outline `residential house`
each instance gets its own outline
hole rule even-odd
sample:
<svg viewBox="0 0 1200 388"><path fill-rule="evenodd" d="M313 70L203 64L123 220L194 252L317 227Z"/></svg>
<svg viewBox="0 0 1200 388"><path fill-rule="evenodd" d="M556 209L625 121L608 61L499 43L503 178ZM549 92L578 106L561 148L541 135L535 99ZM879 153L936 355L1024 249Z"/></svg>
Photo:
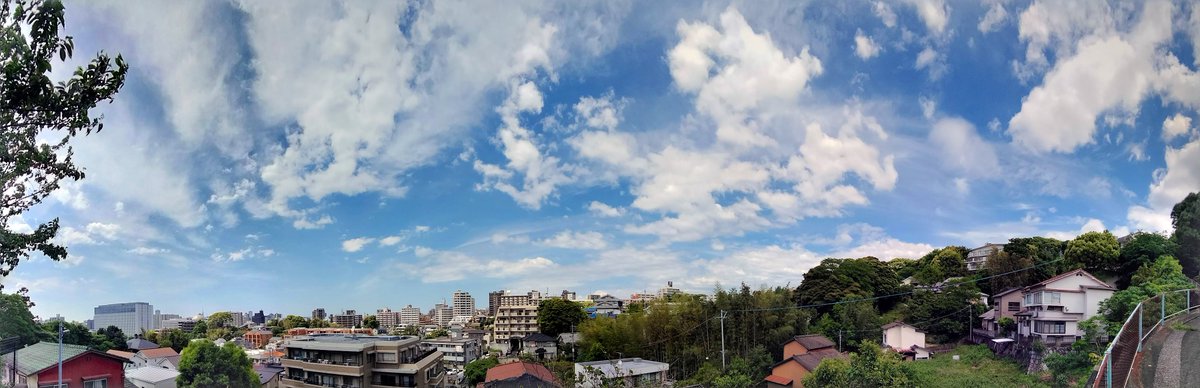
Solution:
<svg viewBox="0 0 1200 388"><path fill-rule="evenodd" d="M929 359L929 353L925 343L925 333L917 328L903 322L897 321L882 326L882 344L887 348L889 348L904 356L907 360L918 359Z"/></svg>
<svg viewBox="0 0 1200 388"><path fill-rule="evenodd" d="M427 348L434 348L442 352L443 356L443 366L447 369L452 369L461 370L465 369L465 365L481 357L481 341L466 337L460 338L439 337L441 338L427 339L421 342Z"/></svg>
<svg viewBox="0 0 1200 388"><path fill-rule="evenodd" d="M120 351L113 349L109 349L105 353L121 358L126 361L127 366L132 366L132 359L135 354L132 352Z"/></svg>
<svg viewBox="0 0 1200 388"><path fill-rule="evenodd" d="M285 369L278 364L256 364L252 367L257 375L258 375L261 388L279 388L281 383L282 375Z"/></svg>
<svg viewBox="0 0 1200 388"><path fill-rule="evenodd" d="M595 310L590 313L592 318L603 316L614 317L617 315L622 313L624 308L624 301L611 295L604 295L594 299L592 308Z"/></svg>
<svg viewBox="0 0 1200 388"><path fill-rule="evenodd" d="M103 388L124 386L124 360L118 357L81 346L63 344L62 349L62 379L64 388ZM3 365L0 380L1 386L28 387L43 387L57 383L59 376L58 362L59 358L59 344L50 342L39 342L0 356ZM17 361L14 368L14 356Z"/></svg>
<svg viewBox="0 0 1200 388"><path fill-rule="evenodd" d="M836 350L832 341L820 335L805 335L794 337L784 344L783 360L772 366L771 374L764 379L766 387L803 387L803 378L814 371L823 359L833 357L843 358L845 356Z"/></svg>
<svg viewBox="0 0 1200 388"><path fill-rule="evenodd" d="M1004 244L996 244L988 243L980 247L976 248L969 251L966 258L966 263L968 271L978 271L986 268L988 258L994 253L1003 251Z"/></svg>
<svg viewBox="0 0 1200 388"><path fill-rule="evenodd" d="M1109 298L1115 292L1114 288L1082 269L1078 269L1064 273L1023 289L1022 311L1016 313L1019 334L1023 339L1036 340L1051 346L1066 345L1082 337L1083 333L1078 328L1077 323L1098 314L1101 302Z"/></svg>
<svg viewBox="0 0 1200 388"><path fill-rule="evenodd" d="M550 360L556 358L557 354L557 342L555 337L551 337L545 334L539 333L534 333L526 336L521 339L524 345L523 353L529 354L534 356L539 360Z"/></svg>
<svg viewBox="0 0 1200 388"><path fill-rule="evenodd" d="M492 367L487 371L485 381L481 384L485 388L563 388L551 371L544 366L539 364L524 362L512 362Z"/></svg>
<svg viewBox="0 0 1200 388"><path fill-rule="evenodd" d="M658 387L665 386L669 364L667 363L644 360L640 358L622 358L624 359L593 361L574 364L574 372L578 379L576 386L582 388L618 386L633 387Z"/></svg>
<svg viewBox="0 0 1200 388"><path fill-rule="evenodd" d="M295 337L285 341L282 365L285 369L279 386L285 388L304 388L318 385L362 387L367 385L408 387L417 386L440 386L444 384L446 375L442 366L442 353L434 349L422 349L419 338L412 336L317 335Z"/></svg>
<svg viewBox="0 0 1200 388"><path fill-rule="evenodd" d="M180 373L176 370L153 366L144 366L130 369L125 371L126 386L131 385L138 388L176 388L176 380Z"/></svg>
<svg viewBox="0 0 1200 388"><path fill-rule="evenodd" d="M980 333L992 338L1003 336L1002 335L999 323L1005 317L1012 319L1016 323L1016 314L1021 311L1022 307L1021 303L1023 298L1020 288L1013 287L1000 292L991 297L993 308L978 317L981 318L980 328L984 331Z"/></svg>
<svg viewBox="0 0 1200 388"><path fill-rule="evenodd" d="M139 350L159 348L160 346L153 342L140 338L134 338L127 341L127 348L135 351Z"/></svg>
<svg viewBox="0 0 1200 388"><path fill-rule="evenodd" d="M181 356L173 348L157 348L137 351L130 360L134 368L145 366L151 366L170 369L177 370Z"/></svg>

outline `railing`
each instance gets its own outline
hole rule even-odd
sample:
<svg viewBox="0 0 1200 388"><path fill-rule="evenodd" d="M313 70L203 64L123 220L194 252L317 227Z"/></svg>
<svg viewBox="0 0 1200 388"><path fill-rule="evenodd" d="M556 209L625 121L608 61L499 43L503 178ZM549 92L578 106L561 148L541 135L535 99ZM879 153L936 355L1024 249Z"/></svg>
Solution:
<svg viewBox="0 0 1200 388"><path fill-rule="evenodd" d="M1111 388L1115 386L1122 387L1126 386L1136 357L1142 350L1145 340L1162 324L1168 319L1182 313L1197 309L1200 305L1200 289L1185 289L1166 292L1146 299L1139 303L1129 315L1119 331L1105 351L1103 358L1100 362L1092 379L1094 388Z"/></svg>

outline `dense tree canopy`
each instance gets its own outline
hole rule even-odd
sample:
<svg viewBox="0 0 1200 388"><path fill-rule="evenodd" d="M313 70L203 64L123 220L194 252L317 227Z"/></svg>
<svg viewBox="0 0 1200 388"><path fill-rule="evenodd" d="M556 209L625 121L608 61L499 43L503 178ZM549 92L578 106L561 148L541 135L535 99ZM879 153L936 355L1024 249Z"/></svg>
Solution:
<svg viewBox="0 0 1200 388"><path fill-rule="evenodd" d="M213 342L206 340L191 341L183 351L178 370L180 374L175 382L177 386L183 388L259 387L258 375L253 370L251 360L246 356L245 352L233 343L228 343L221 347L217 347Z"/></svg>
<svg viewBox="0 0 1200 388"><path fill-rule="evenodd" d="M1137 232L1132 235L1129 241L1124 244L1121 248L1118 261L1120 270L1118 271L1119 278L1117 286L1123 289L1129 286L1130 279L1135 272L1144 265L1152 263L1162 256L1173 255L1176 249L1173 241L1166 236L1157 233Z"/></svg>
<svg viewBox="0 0 1200 388"><path fill-rule="evenodd" d="M191 336L187 333L179 329L166 329L158 337L157 344L162 347L169 347L179 352L188 346Z"/></svg>
<svg viewBox="0 0 1200 388"><path fill-rule="evenodd" d="M906 387L919 386L915 372L908 363L904 363L896 353L883 351L878 345L872 342L865 342L859 351L851 354L849 360L838 358L827 358L821 361L817 369L803 379L804 387L817 388L826 387L849 388Z"/></svg>
<svg viewBox="0 0 1200 388"><path fill-rule="evenodd" d="M498 358L493 357L486 357L477 359L465 365L464 370L465 379L468 386L472 387L479 383L482 383L486 377L487 370L499 364Z"/></svg>
<svg viewBox="0 0 1200 388"><path fill-rule="evenodd" d="M1063 271L1069 267L1063 258L1063 252L1066 246L1064 242L1056 239L1044 237L1030 237L1026 238L1012 238L1004 247L1004 251L1010 255L1028 260L1035 268L1029 271L1033 283L1047 279Z"/></svg>
<svg viewBox="0 0 1200 388"><path fill-rule="evenodd" d="M1105 273L1117 270L1117 259L1120 253L1120 246L1115 237L1109 231L1091 232L1084 233L1068 242L1063 256L1072 268L1082 268L1093 273Z"/></svg>
<svg viewBox="0 0 1200 388"><path fill-rule="evenodd" d="M65 26L65 14L62 2L34 0L16 3L5 0L0 6L0 81L0 142L3 148L0 158L0 277L6 276L33 252L39 252L52 260L61 260L67 257L67 250L53 241L59 226L57 218L39 225L30 232L13 230L9 221L39 203L59 187L63 179L78 180L84 178L83 170L73 162L70 140L76 136L101 131L101 120L89 116L89 110L102 101L111 100L124 83L127 66L119 54L114 60L104 53L97 54L85 67L77 68L68 80L56 83L51 80L52 64L70 58L75 50L72 37L59 35Z"/></svg>
<svg viewBox="0 0 1200 388"><path fill-rule="evenodd" d="M901 290L900 279L888 264L873 257L865 257L857 259L826 259L805 273L803 282L797 288L795 293L796 303L800 305L815 305L836 302L852 297L879 297L896 293ZM881 299L878 304L884 310L888 309L895 299ZM824 313L832 312L832 305L816 307L817 311Z"/></svg>
<svg viewBox="0 0 1200 388"><path fill-rule="evenodd" d="M233 323L233 318L232 313L223 311L214 313L208 316L207 320L208 324L214 328L221 328L229 325Z"/></svg>
<svg viewBox="0 0 1200 388"><path fill-rule="evenodd" d="M968 322L971 318L984 312L988 307L981 303L977 304L971 303L980 299L979 290L973 283L965 283L960 285L949 287L938 292L916 291L906 303L907 322L925 331L929 342L936 343L946 343L954 341L965 336L968 331Z"/></svg>
<svg viewBox="0 0 1200 388"><path fill-rule="evenodd" d="M989 281L993 294L1012 288L1019 288L1034 284L1041 280L1037 278L1035 271L1021 271L1021 269L1031 267L1034 263L1034 257L1026 255L1021 255L1006 251L998 251L991 254L987 260L986 265L987 272L993 276Z"/></svg>
<svg viewBox="0 0 1200 388"><path fill-rule="evenodd" d="M1172 223L1174 230L1173 238L1177 246L1176 256L1183 268L1183 273L1191 278L1196 278L1200 273L1200 193L1190 193L1186 198L1174 206L1171 213Z"/></svg>
<svg viewBox="0 0 1200 388"><path fill-rule="evenodd" d="M8 294L0 293L0 338L20 337L22 342L27 345L38 342L38 328L35 323L26 300L19 294Z"/></svg>
<svg viewBox="0 0 1200 388"><path fill-rule="evenodd" d="M587 319L587 314L581 304L568 300L556 298L552 298L541 301L538 307L537 321L539 330L543 333L556 338L559 334L575 331L580 323Z"/></svg>
<svg viewBox="0 0 1200 388"><path fill-rule="evenodd" d="M374 329L378 329L380 326L377 316L373 315L366 315L363 319L363 327L368 328Z"/></svg>
<svg viewBox="0 0 1200 388"><path fill-rule="evenodd" d="M1147 298L1165 292L1195 287L1182 272L1182 267L1176 259L1170 256L1161 256L1152 263L1145 265L1136 271L1131 278L1129 287L1115 293L1100 304L1100 313L1110 322L1119 326L1141 301Z"/></svg>

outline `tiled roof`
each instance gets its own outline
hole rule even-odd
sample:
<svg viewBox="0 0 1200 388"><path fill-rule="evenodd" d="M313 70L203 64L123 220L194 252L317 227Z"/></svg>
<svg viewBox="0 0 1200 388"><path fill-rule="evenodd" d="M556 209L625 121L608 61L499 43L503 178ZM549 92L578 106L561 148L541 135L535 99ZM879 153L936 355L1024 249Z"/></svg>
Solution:
<svg viewBox="0 0 1200 388"><path fill-rule="evenodd" d="M782 376L771 374L764 379L764 381L780 385L791 385L793 380Z"/></svg>
<svg viewBox="0 0 1200 388"><path fill-rule="evenodd" d="M260 384L264 385L276 376L284 371L284 368L277 366L264 365L260 364L253 365L255 371L258 375L260 380Z"/></svg>
<svg viewBox="0 0 1200 388"><path fill-rule="evenodd" d="M129 349L136 350L150 349L159 348L160 346L153 342L140 338L135 338L127 341L127 346Z"/></svg>
<svg viewBox="0 0 1200 388"><path fill-rule="evenodd" d="M1025 288L1026 290L1030 290L1046 286L1052 283L1077 274L1081 274L1100 284L1104 286L1096 288L1109 289L1113 288L1103 281L1082 269L1075 269L1077 270L1070 271L1057 275L1046 280Z"/></svg>
<svg viewBox="0 0 1200 388"><path fill-rule="evenodd" d="M170 357L180 355L174 349L167 347L166 348L144 349L137 353L148 359L153 358L159 358Z"/></svg>
<svg viewBox="0 0 1200 388"><path fill-rule="evenodd" d="M844 358L844 355L832 348L823 348L800 355L796 355L779 362L772 366L772 368L790 362L796 362L810 372L816 369L822 359L833 357L836 358Z"/></svg>
<svg viewBox="0 0 1200 388"><path fill-rule="evenodd" d="M131 359L134 355L134 353L130 352L121 351L115 350L109 350L105 353L115 356L123 358L127 360Z"/></svg>
<svg viewBox="0 0 1200 388"><path fill-rule="evenodd" d="M534 377L540 380L552 383L558 385L558 382L552 373L544 366L539 364L524 362L513 362L493 367L487 370L485 382L514 379L527 375Z"/></svg>
<svg viewBox="0 0 1200 388"><path fill-rule="evenodd" d="M1009 288L1004 290L1000 292L993 295L993 298L997 298L1001 297L1010 293L1016 292L1021 290L1021 288L1017 287L1011 287Z"/></svg>
<svg viewBox="0 0 1200 388"><path fill-rule="evenodd" d="M835 344L830 340L822 335L814 334L808 335L796 336L791 340L798 343L806 349L810 351L823 348L832 348Z"/></svg>
<svg viewBox="0 0 1200 388"><path fill-rule="evenodd" d="M554 338L542 333L535 333L527 335L523 339L523 341L544 342L554 342L556 338Z"/></svg>
<svg viewBox="0 0 1200 388"><path fill-rule="evenodd" d="M40 342L35 344L27 346L16 351L17 361L17 371L21 374L27 376L34 374L57 364L59 355L59 348L57 343L45 342ZM62 350L62 357L64 362L81 354L88 352L88 348L84 346L64 344ZM2 356L6 363L11 363L12 353L9 353ZM98 355L103 353L96 352Z"/></svg>

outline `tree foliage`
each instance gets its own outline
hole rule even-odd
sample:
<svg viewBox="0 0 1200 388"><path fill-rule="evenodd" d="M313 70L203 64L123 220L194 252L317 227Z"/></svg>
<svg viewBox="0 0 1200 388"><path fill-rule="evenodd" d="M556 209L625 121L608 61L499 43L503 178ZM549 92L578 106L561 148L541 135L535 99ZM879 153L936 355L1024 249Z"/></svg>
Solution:
<svg viewBox="0 0 1200 388"><path fill-rule="evenodd" d="M1172 224L1174 228L1173 239L1177 245L1176 254L1183 269L1183 273L1190 278L1196 278L1200 271L1200 193L1191 193L1173 207L1171 214Z"/></svg>
<svg viewBox="0 0 1200 388"><path fill-rule="evenodd" d="M252 368L252 362L236 344L228 343L221 347L217 347L213 342L206 340L193 341L183 350L178 370L180 374L176 381L177 386L185 388L252 387L259 387L258 377Z"/></svg>
<svg viewBox="0 0 1200 388"><path fill-rule="evenodd" d="M96 334L93 338L93 343L97 350L104 351L112 349L123 350L127 349L127 338L120 328L111 325L97 330Z"/></svg>
<svg viewBox="0 0 1200 388"><path fill-rule="evenodd" d="M288 315L281 320L280 319L279 325L285 330L289 330L294 328L303 327L310 327L310 323L308 319L304 317L295 315Z"/></svg>
<svg viewBox="0 0 1200 388"><path fill-rule="evenodd" d="M1030 284L1042 281L1062 272L1069 267L1063 258L1063 252L1066 246L1064 242L1056 239L1044 237L1030 237L1026 238L1012 238L1004 247L1004 251L1010 255L1017 257L1025 258L1034 269L1027 271L1032 277Z"/></svg>
<svg viewBox="0 0 1200 388"><path fill-rule="evenodd" d="M1035 271L1018 271L1024 268L1028 268L1034 264L1034 257L1026 255L1021 255L1006 251L997 251L990 254L986 264L987 273L994 275L989 281L994 294L1012 288L1022 288L1038 282Z"/></svg>
<svg viewBox="0 0 1200 388"><path fill-rule="evenodd" d="M1138 269L1147 264L1152 263L1162 256L1173 255L1176 249L1174 242L1166 236L1156 233L1138 232L1133 234L1128 242L1121 247L1118 262L1118 288L1124 289L1128 287L1132 276Z"/></svg>
<svg viewBox="0 0 1200 388"><path fill-rule="evenodd" d="M588 317L582 305L573 301L556 298L552 298L541 301L538 307L537 318L538 328L542 333L556 338L559 334L570 332L577 330L578 325Z"/></svg>
<svg viewBox="0 0 1200 388"><path fill-rule="evenodd" d="M374 329L378 329L380 326L377 316L373 315L366 315L363 319L363 327L368 328Z"/></svg>
<svg viewBox="0 0 1200 388"><path fill-rule="evenodd" d="M464 369L464 373L467 385L472 387L484 381L486 377L487 370L499 364L498 358L492 357L484 357L486 358L477 359L465 365Z"/></svg>
<svg viewBox="0 0 1200 388"><path fill-rule="evenodd" d="M1092 273L1111 272L1117 269L1117 259L1120 253L1120 246L1115 237L1108 231L1101 232L1090 232L1084 233L1068 242L1064 254L1067 261L1072 268L1082 268Z"/></svg>
<svg viewBox="0 0 1200 388"><path fill-rule="evenodd" d="M38 328L35 323L27 302L20 294L8 294L0 293L0 338L20 337L23 344L32 344L38 342Z"/></svg>
<svg viewBox="0 0 1200 388"><path fill-rule="evenodd" d="M851 354L849 360L838 358L827 358L821 361L817 369L803 379L804 387L902 387L919 386L915 372L910 364L904 363L897 354L883 351L878 345L872 342L865 342L859 351Z"/></svg>
<svg viewBox="0 0 1200 388"><path fill-rule="evenodd" d="M900 279L889 265L873 257L864 257L856 259L826 259L805 273L804 280L795 290L795 300L798 305L817 305L840 301L852 297L880 297L901 291ZM881 310L887 310L895 300L894 298L879 299L877 304ZM815 307L818 312L827 313L832 311L832 305Z"/></svg>
<svg viewBox="0 0 1200 388"><path fill-rule="evenodd" d="M1195 287L1183 273L1182 267L1176 259L1170 256L1161 256L1152 263L1143 266L1137 270L1131 278L1129 287L1123 290L1118 291L1100 304L1100 313L1110 322L1120 326L1137 305L1145 299L1164 292Z"/></svg>
<svg viewBox="0 0 1200 388"><path fill-rule="evenodd" d="M168 329L161 332L158 339L157 344L162 347L169 347L180 353L185 347L187 347L192 337L187 333L179 329Z"/></svg>
<svg viewBox="0 0 1200 388"><path fill-rule="evenodd" d="M233 323L233 318L232 313L223 311L221 312L216 312L208 316L207 321L209 325L215 328L220 328L225 327Z"/></svg>
<svg viewBox="0 0 1200 388"><path fill-rule="evenodd" d="M908 315L908 322L925 331L930 341L936 343L946 343L954 341L965 336L969 330L968 322L971 318L980 314L986 309L985 305L969 303L980 298L978 289L972 283L965 283L944 289L939 292L921 291L915 292L906 304Z"/></svg>
<svg viewBox="0 0 1200 388"><path fill-rule="evenodd" d="M56 83L51 80L52 63L65 60L73 55L74 45L71 36L59 36L66 24L64 8L60 1L3 1L0 8L0 60L0 145L0 231L0 277L8 276L21 260L28 259L34 251L56 261L67 258L66 248L52 241L59 228L58 219L53 219L27 231L16 230L9 221L43 200L60 186L62 179L79 180L84 178L84 171L74 163L70 140L80 134L86 135L102 130L100 119L91 117L88 111L104 100L110 101L124 83L127 65L119 54L114 60L104 53L97 54L86 66L77 68L69 79Z"/></svg>

